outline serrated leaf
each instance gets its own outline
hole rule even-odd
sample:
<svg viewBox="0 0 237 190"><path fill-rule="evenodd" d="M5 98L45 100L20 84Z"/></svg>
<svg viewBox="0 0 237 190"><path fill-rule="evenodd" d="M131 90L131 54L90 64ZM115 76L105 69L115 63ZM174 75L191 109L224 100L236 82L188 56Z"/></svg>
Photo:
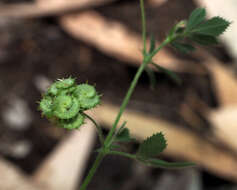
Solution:
<svg viewBox="0 0 237 190"><path fill-rule="evenodd" d="M192 45L183 43L176 42L172 42L171 45L176 49L182 53L188 54L189 53L195 50L195 49Z"/></svg>
<svg viewBox="0 0 237 190"><path fill-rule="evenodd" d="M145 70L149 78L150 86L151 89L154 90L157 83L155 74L153 70L148 67L146 67Z"/></svg>
<svg viewBox="0 0 237 190"><path fill-rule="evenodd" d="M163 151L166 147L167 146L166 141L163 134L160 132L155 134L150 137L149 137L145 140L144 140L142 144L140 144L137 154L137 158L148 159L156 156Z"/></svg>
<svg viewBox="0 0 237 190"><path fill-rule="evenodd" d="M167 69L152 62L152 66L153 64L158 71L159 69L159 71L164 73L168 75L176 84L181 85L182 83L182 81L178 75L177 75L173 72Z"/></svg>
<svg viewBox="0 0 237 190"><path fill-rule="evenodd" d="M205 45L203 46L210 45L214 45L218 44L218 41L216 37L214 36L204 35L198 34L194 34L190 36L189 35L189 39L201 45Z"/></svg>
<svg viewBox="0 0 237 190"><path fill-rule="evenodd" d="M149 166L158 168L173 169L183 168L188 167L195 166L195 164L191 162L168 162L163 160L157 159L148 159L150 160L141 161L145 164Z"/></svg>
<svg viewBox="0 0 237 190"><path fill-rule="evenodd" d="M186 31L189 31L196 27L198 25L202 22L204 21L206 14L206 12L204 8L198 8L193 11L192 12L188 20L187 24Z"/></svg>
<svg viewBox="0 0 237 190"><path fill-rule="evenodd" d="M213 17L205 22L201 23L198 27L193 30L192 29L192 33L196 33L204 35L217 36L221 35L227 28L230 24L230 22L229 22L224 19L220 17Z"/></svg>
<svg viewBox="0 0 237 190"><path fill-rule="evenodd" d="M154 51L155 47L155 39L153 34L152 33L150 40L150 44L149 53L152 53Z"/></svg>

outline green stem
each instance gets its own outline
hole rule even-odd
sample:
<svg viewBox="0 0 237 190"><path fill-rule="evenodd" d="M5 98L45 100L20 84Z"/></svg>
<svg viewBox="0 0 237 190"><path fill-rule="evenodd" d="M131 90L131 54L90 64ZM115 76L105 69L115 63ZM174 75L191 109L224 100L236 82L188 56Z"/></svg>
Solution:
<svg viewBox="0 0 237 190"><path fill-rule="evenodd" d="M143 55L146 55L146 22L145 13L144 4L144 0L140 0L141 15L142 23L142 32L143 46Z"/></svg>
<svg viewBox="0 0 237 190"><path fill-rule="evenodd" d="M104 147L103 145L102 150L97 157L89 173L80 189L81 190L86 190L86 188L93 176L97 168L105 155L106 150L107 150L111 147L108 147L112 144L111 140L113 140L113 135L115 131L121 117L129 101L139 79L146 66L150 63L152 58L155 54L151 53L153 54L146 55L144 58L143 62L140 66L131 84L123 101L118 114L112 127L104 142ZM134 156L127 153L120 152L116 151L110 151L106 153L109 154L115 154L120 155L134 159L136 159ZM155 50L157 54L157 52L171 41L166 40ZM93 119L91 117L93 123L95 123ZM90 120L90 117L88 117L89 118Z"/></svg>
<svg viewBox="0 0 237 190"><path fill-rule="evenodd" d="M165 46L170 43L173 39L171 39L168 37L159 45L161 46L159 46L152 52L148 55L148 59L151 60L152 60L153 57Z"/></svg>
<svg viewBox="0 0 237 190"><path fill-rule="evenodd" d="M93 177L96 170L106 154L114 154L124 156L132 159L136 159L137 158L133 155L126 153L115 151L110 151L110 147L112 143L113 139L113 136L116 130L116 128L125 109L137 84L138 81L142 73L146 67L152 60L153 56L161 49L171 41L168 38L156 49L151 53L149 54L146 53L146 28L145 15L144 4L143 0L140 0L141 11L142 19L142 29L143 47L144 45L143 54L144 58L142 63L137 71L137 72L132 82L123 101L119 111L113 125L106 138L102 147L102 149L98 155L93 165L84 181L84 182L81 187L80 190L86 190L87 186ZM99 134L102 134L101 129L102 128L98 128L98 126L94 121L94 120L86 115L96 126L99 132Z"/></svg>
<svg viewBox="0 0 237 190"><path fill-rule="evenodd" d="M95 126L97 129L100 142L103 147L104 143L104 138L103 134L102 129L96 122L95 120L84 112L83 111L83 115L88 118L88 119L92 121L92 122Z"/></svg>
<svg viewBox="0 0 237 190"><path fill-rule="evenodd" d="M143 53L144 59L142 64L139 68L131 84L123 101L114 123L108 135L105 140L105 145L109 145L111 144L111 140L118 124L123 112L124 112L125 109L135 88L139 78L141 75L146 66L151 60L146 60L146 26L145 13L144 4L144 0L140 0L141 15L142 23L142 29L143 47Z"/></svg>
<svg viewBox="0 0 237 190"><path fill-rule="evenodd" d="M93 164L93 165L88 174L84 180L83 184L81 185L80 190L86 190L87 187L94 175L98 167L103 159L105 155L105 154L103 151L99 153L94 163Z"/></svg>
<svg viewBox="0 0 237 190"><path fill-rule="evenodd" d="M131 159L136 159L136 155L133 155L125 152L115 151L109 151L108 154L117 155L123 156Z"/></svg>
<svg viewBox="0 0 237 190"><path fill-rule="evenodd" d="M160 46L151 53L152 54L145 55L142 65L139 68L131 84L123 101L118 114L112 127L108 135L105 140L105 145L108 145L112 143L110 142L118 124L121 117L129 101L139 79L143 71L147 65L149 63L150 63L154 55L160 51L163 47L169 43L170 43L170 39L169 41L168 38L166 40L162 42Z"/></svg>
<svg viewBox="0 0 237 190"><path fill-rule="evenodd" d="M113 134L109 143L107 145L106 143L107 147L109 147L111 147L109 146L113 143L117 136L125 126L127 122L125 121L124 121L121 126L122 127L119 127L118 131L117 131Z"/></svg>
<svg viewBox="0 0 237 190"><path fill-rule="evenodd" d="M111 144L110 142L113 135L115 131L121 117L128 103L135 88L138 81L138 80L147 64L147 62L143 61L142 65L139 68L131 84L123 101L121 106L114 123L110 131L109 132L109 133L105 140L105 145Z"/></svg>

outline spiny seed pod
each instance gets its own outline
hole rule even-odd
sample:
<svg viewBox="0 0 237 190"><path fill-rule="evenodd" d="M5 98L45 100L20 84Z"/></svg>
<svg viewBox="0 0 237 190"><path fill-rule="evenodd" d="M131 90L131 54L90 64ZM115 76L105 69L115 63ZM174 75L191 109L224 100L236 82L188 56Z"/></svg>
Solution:
<svg viewBox="0 0 237 190"><path fill-rule="evenodd" d="M55 84L58 89L66 89L73 86L75 83L75 79L71 78L67 78L69 79L59 79Z"/></svg>
<svg viewBox="0 0 237 190"><path fill-rule="evenodd" d="M79 113L80 108L79 104L76 98L66 95L60 95L54 98L54 104L53 108L55 116L61 119L68 119L72 118L77 115L78 111Z"/></svg>
<svg viewBox="0 0 237 190"><path fill-rule="evenodd" d="M39 108L42 112L42 115L44 115L49 118L53 116L52 105L53 105L53 101L51 97L47 96L45 97L40 101Z"/></svg>
<svg viewBox="0 0 237 190"><path fill-rule="evenodd" d="M100 97L95 90L94 86L87 84L75 85L75 79L71 78L66 79L62 79L58 80L51 85L43 96L43 97L39 104L39 108L42 112L42 115L55 122L61 127L68 129L76 129L80 127L84 122L85 116L83 115L83 111L93 108L100 103Z"/></svg>
<svg viewBox="0 0 237 190"><path fill-rule="evenodd" d="M83 115L80 113L78 113L74 118L67 120L63 119L65 120L61 119L63 120L59 120L59 125L64 128L69 129L78 129L83 123L84 125L84 119L85 119L84 115Z"/></svg>
<svg viewBox="0 0 237 190"><path fill-rule="evenodd" d="M77 98L79 102L80 106L83 110L85 110L93 108L100 103L100 96L97 94L95 89L94 86L93 86L86 84L81 84L80 86L79 84L74 92L74 94Z"/></svg>

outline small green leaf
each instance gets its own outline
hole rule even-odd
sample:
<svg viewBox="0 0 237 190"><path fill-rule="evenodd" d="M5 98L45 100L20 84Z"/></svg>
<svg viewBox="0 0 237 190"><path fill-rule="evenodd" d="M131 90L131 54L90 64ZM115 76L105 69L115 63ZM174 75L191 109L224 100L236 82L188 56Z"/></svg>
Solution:
<svg viewBox="0 0 237 190"><path fill-rule="evenodd" d="M154 51L155 47L155 39L153 34L152 33L150 40L150 46L149 53L152 53Z"/></svg>
<svg viewBox="0 0 237 190"><path fill-rule="evenodd" d="M150 137L149 137L145 140L144 140L142 144L140 144L137 154L137 157L143 159L148 159L156 156L163 151L166 147L167 146L166 141L163 134L160 132L155 134Z"/></svg>
<svg viewBox="0 0 237 190"><path fill-rule="evenodd" d="M189 35L189 39L201 45L205 45L203 46L210 45L214 45L218 44L217 38L214 36L204 35L198 34L194 34L190 36Z"/></svg>
<svg viewBox="0 0 237 190"><path fill-rule="evenodd" d="M196 33L204 35L217 36L221 35L228 27L230 24L230 22L229 22L224 19L220 17L213 17L205 22L201 23L198 27L193 30L192 29L192 33Z"/></svg>
<svg viewBox="0 0 237 190"><path fill-rule="evenodd" d="M183 84L182 83L182 81L178 75L177 75L173 72L167 69L156 64L152 62L152 65L154 65L156 69L162 72L163 72L169 76L173 81L179 85Z"/></svg>
<svg viewBox="0 0 237 190"><path fill-rule="evenodd" d="M121 132L125 127L127 123L127 121L124 121L120 127L119 128L115 136L117 136L120 132L121 134Z"/></svg>
<svg viewBox="0 0 237 190"><path fill-rule="evenodd" d="M116 135L115 142L129 142L135 140L135 139L130 137L130 133L128 128L125 127L126 123L126 121L124 122L123 123L119 129Z"/></svg>
<svg viewBox="0 0 237 190"><path fill-rule="evenodd" d="M146 67L145 70L149 78L150 86L151 89L154 90L157 83L155 74L153 70L148 67Z"/></svg>
<svg viewBox="0 0 237 190"><path fill-rule="evenodd" d="M202 22L204 21L206 14L206 12L204 8L198 8L193 11L192 12L188 20L187 24L186 31L189 31L196 27L198 25Z"/></svg>
<svg viewBox="0 0 237 190"><path fill-rule="evenodd" d="M176 49L182 53L188 54L189 53L195 50L195 49L192 45L183 43L176 42L172 42L171 45Z"/></svg>
<svg viewBox="0 0 237 190"><path fill-rule="evenodd" d="M128 128L124 128L117 134L116 139L116 141L125 142L131 141L132 140L130 136L130 133Z"/></svg>
<svg viewBox="0 0 237 190"><path fill-rule="evenodd" d="M144 164L149 166L158 168L173 169L183 168L188 167L195 166L195 164L191 162L169 162L158 159L150 159L143 161L141 160Z"/></svg>

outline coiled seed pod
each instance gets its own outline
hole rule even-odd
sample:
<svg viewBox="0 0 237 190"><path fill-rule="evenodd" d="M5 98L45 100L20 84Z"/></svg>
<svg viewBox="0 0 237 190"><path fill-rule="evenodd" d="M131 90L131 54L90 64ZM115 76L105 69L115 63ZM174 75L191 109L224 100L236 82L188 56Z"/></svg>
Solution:
<svg viewBox="0 0 237 190"><path fill-rule="evenodd" d="M88 84L80 84L82 85L78 85L74 93L75 97L77 97L78 100L81 108L84 110L87 110L93 108L100 103L100 96L98 95L97 94L95 89L94 86L92 86Z"/></svg>
<svg viewBox="0 0 237 190"><path fill-rule="evenodd" d="M44 97L40 102L39 108L42 112L42 116L43 115L49 118L53 116L53 109L52 111L53 102L52 98L48 96Z"/></svg>
<svg viewBox="0 0 237 190"><path fill-rule="evenodd" d="M53 108L55 116L61 119L68 119L72 118L77 115L78 111L79 113L80 108L79 104L76 98L66 95L58 95L54 100L54 104Z"/></svg>
<svg viewBox="0 0 237 190"><path fill-rule="evenodd" d="M64 120L59 120L59 125L64 128L69 129L78 129L84 122L85 117L81 114L80 113L78 114L73 118L68 120L62 119Z"/></svg>
<svg viewBox="0 0 237 190"><path fill-rule="evenodd" d="M67 78L69 79L59 79L55 84L58 89L66 89L73 86L75 83L75 79L71 78Z"/></svg>
<svg viewBox="0 0 237 190"><path fill-rule="evenodd" d="M75 79L71 78L63 79L58 80L51 85L43 96L43 97L39 104L39 108L42 112L42 115L57 123L61 127L68 129L78 129L84 122L85 116L83 115L83 111L93 108L100 103L100 97L95 90L94 86L87 84L75 85Z"/></svg>

